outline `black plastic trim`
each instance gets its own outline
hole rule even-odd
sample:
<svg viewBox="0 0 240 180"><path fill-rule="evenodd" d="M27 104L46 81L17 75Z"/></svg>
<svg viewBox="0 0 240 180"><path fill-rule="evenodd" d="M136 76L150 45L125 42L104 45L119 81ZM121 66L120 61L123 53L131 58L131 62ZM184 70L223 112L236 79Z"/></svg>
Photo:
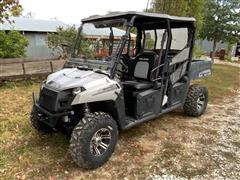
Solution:
<svg viewBox="0 0 240 180"><path fill-rule="evenodd" d="M70 115L71 113L71 111L59 112L54 113L50 112L44 108L40 106L36 99L34 93L32 94L33 102L33 107L36 108L36 109L39 113L44 115L44 118L40 118L39 120L44 123L48 125L53 128L55 128L59 119L64 116Z"/></svg>

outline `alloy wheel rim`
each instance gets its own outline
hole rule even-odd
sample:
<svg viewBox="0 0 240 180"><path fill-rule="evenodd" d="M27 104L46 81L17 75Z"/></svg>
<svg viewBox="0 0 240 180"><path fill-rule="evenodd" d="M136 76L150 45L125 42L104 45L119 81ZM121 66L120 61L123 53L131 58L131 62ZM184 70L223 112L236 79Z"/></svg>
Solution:
<svg viewBox="0 0 240 180"><path fill-rule="evenodd" d="M197 109L199 112L203 109L205 102L205 97L204 93L201 93L198 98L197 101Z"/></svg>
<svg viewBox="0 0 240 180"><path fill-rule="evenodd" d="M90 145L90 149L91 153L95 156L100 156L106 152L110 144L111 140L111 133L109 129L105 128L102 128L100 129L96 132L95 133L92 138L91 141Z"/></svg>

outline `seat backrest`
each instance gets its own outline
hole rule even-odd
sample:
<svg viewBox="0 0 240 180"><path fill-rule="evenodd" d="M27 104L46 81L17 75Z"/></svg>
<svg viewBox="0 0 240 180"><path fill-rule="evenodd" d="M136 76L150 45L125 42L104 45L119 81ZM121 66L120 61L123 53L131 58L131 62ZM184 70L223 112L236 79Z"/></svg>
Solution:
<svg viewBox="0 0 240 180"><path fill-rule="evenodd" d="M172 62L170 63L170 67L175 67L173 66L177 67L173 69L173 71L170 76L170 81L173 85L174 84L180 80L186 73L187 69L188 61L187 61L189 57L190 49L191 48L187 47L181 51L176 55L172 58Z"/></svg>
<svg viewBox="0 0 240 180"><path fill-rule="evenodd" d="M151 72L154 67L155 61L157 57L157 55L156 53L152 51L147 51L149 52L142 52L141 54L137 55L135 59L132 61L135 61L134 72L133 70L133 75L136 79L149 80L150 80L150 76Z"/></svg>

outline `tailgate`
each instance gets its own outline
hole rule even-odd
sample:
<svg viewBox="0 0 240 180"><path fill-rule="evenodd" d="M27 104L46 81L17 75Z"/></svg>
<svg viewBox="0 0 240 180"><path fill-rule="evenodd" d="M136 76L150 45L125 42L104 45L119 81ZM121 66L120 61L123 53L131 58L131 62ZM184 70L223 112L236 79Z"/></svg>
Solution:
<svg viewBox="0 0 240 180"><path fill-rule="evenodd" d="M212 74L212 63L211 61L203 60L193 60L191 64L190 73L190 79L192 80L204 77L209 76Z"/></svg>

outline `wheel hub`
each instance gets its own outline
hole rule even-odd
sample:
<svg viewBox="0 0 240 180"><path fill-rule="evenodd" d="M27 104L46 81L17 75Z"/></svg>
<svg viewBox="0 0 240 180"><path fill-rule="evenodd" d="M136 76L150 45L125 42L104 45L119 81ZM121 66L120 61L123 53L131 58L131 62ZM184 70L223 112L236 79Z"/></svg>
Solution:
<svg viewBox="0 0 240 180"><path fill-rule="evenodd" d="M107 150L110 144L111 138L111 133L109 129L103 128L99 130L93 135L90 145L90 149L91 153L95 156L99 156L105 153Z"/></svg>
<svg viewBox="0 0 240 180"><path fill-rule="evenodd" d="M202 93L201 93L198 98L197 101L197 108L199 112L204 106L205 100L205 95Z"/></svg>
<svg viewBox="0 0 240 180"><path fill-rule="evenodd" d="M95 145L99 146L101 144L102 140L102 138L100 137L96 137L95 141L94 139L95 143L94 141Z"/></svg>

